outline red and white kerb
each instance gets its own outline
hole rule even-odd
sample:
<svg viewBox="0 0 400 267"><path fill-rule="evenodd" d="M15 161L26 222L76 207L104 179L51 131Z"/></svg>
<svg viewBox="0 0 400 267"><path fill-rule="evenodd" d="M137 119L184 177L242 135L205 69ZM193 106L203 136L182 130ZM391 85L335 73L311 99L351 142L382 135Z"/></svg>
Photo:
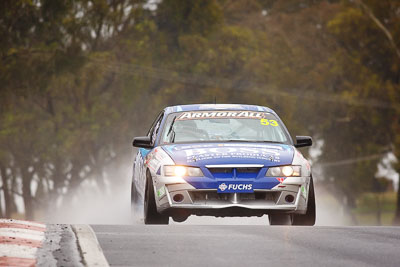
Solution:
<svg viewBox="0 0 400 267"><path fill-rule="evenodd" d="M45 237L46 225L39 223L25 221L4 219L0 219L0 266L36 266L36 255L38 248L42 246L42 243Z"/></svg>

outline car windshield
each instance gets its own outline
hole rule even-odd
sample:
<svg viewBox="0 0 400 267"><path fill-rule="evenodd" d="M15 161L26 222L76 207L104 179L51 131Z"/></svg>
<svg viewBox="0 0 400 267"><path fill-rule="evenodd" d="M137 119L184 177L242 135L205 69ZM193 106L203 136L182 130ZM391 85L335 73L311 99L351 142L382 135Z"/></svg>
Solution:
<svg viewBox="0 0 400 267"><path fill-rule="evenodd" d="M270 113L263 112L243 111L196 111L194 112L188 112L174 113L169 115L162 134L161 140L161 144L196 142L232 141L245 142L262 142L285 143L289 143L287 135L280 121L276 116Z"/></svg>

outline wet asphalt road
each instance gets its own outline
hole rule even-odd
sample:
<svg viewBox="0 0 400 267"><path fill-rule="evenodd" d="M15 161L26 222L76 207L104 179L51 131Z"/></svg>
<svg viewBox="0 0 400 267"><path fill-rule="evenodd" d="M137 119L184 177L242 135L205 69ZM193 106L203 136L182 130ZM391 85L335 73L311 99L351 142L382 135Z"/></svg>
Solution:
<svg viewBox="0 0 400 267"><path fill-rule="evenodd" d="M130 225L120 226L92 225L105 255L111 266L277 266L400 266L400 227L298 227L251 225L202 225L180 225L158 226Z"/></svg>

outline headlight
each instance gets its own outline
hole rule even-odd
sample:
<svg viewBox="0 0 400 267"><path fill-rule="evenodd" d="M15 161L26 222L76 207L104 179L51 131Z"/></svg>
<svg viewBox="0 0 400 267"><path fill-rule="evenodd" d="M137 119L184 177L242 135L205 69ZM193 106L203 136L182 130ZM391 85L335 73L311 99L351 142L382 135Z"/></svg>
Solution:
<svg viewBox="0 0 400 267"><path fill-rule="evenodd" d="M204 176L200 168L196 167L176 166L164 166L164 175L167 176L176 176L180 177L187 176L193 176L200 177Z"/></svg>
<svg viewBox="0 0 400 267"><path fill-rule="evenodd" d="M267 172L266 175L267 176L273 176L271 177L282 176L288 177L293 176L301 176L301 166L282 166L278 167L270 167Z"/></svg>

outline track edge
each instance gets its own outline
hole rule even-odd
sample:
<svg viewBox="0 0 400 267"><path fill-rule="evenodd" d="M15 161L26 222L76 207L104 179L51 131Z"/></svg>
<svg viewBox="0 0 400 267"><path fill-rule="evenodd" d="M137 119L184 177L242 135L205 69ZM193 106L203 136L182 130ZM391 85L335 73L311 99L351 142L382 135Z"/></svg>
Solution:
<svg viewBox="0 0 400 267"><path fill-rule="evenodd" d="M77 242L78 249L81 256L83 265L91 267L94 266L109 267L108 261L106 259L101 248L101 247L93 230L89 225L83 224L77 225L71 225L72 229L75 234Z"/></svg>

